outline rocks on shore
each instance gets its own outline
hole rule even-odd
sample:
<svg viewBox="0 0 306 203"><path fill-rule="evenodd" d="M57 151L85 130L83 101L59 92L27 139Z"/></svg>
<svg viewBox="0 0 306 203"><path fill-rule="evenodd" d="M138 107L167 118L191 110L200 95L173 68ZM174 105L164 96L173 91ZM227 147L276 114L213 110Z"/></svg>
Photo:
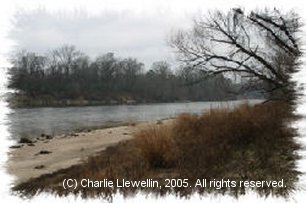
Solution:
<svg viewBox="0 0 306 203"><path fill-rule="evenodd" d="M40 155L48 154L53 153L51 151L43 150L42 149L39 153L35 154L35 156Z"/></svg>
<svg viewBox="0 0 306 203"><path fill-rule="evenodd" d="M33 143L33 141L27 138L26 138L22 137L24 138L20 138L19 143L28 144Z"/></svg>
<svg viewBox="0 0 306 203"><path fill-rule="evenodd" d="M53 139L53 136L52 135L48 135L43 133L41 135L42 138L49 139Z"/></svg>
<svg viewBox="0 0 306 203"><path fill-rule="evenodd" d="M23 145L12 145L14 146L11 146L8 148L15 149L23 147Z"/></svg>
<svg viewBox="0 0 306 203"><path fill-rule="evenodd" d="M70 136L75 137L79 136L79 134L73 133L71 133Z"/></svg>
<svg viewBox="0 0 306 203"><path fill-rule="evenodd" d="M39 166L35 166L34 169L41 169L45 168L45 165L37 165Z"/></svg>

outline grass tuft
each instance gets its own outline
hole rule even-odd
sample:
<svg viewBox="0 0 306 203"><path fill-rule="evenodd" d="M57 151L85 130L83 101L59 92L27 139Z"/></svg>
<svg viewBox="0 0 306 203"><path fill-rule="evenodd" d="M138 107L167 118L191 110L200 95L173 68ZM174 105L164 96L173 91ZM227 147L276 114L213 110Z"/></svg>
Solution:
<svg viewBox="0 0 306 203"><path fill-rule="evenodd" d="M141 130L135 137L135 141L136 145L140 150L145 160L147 160L152 168L170 168L175 166L177 160L178 150L175 142L174 135L173 126L157 125Z"/></svg>

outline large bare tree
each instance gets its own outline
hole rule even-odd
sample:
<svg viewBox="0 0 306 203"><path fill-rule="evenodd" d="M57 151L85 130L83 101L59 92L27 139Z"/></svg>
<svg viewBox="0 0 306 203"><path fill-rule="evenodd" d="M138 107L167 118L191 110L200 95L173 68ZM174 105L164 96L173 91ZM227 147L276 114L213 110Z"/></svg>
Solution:
<svg viewBox="0 0 306 203"><path fill-rule="evenodd" d="M246 13L241 9L237 8L225 13L218 11L210 12L208 16L196 19L191 30L177 32L171 39L171 44L177 52L180 60L184 66L192 69L196 68L206 73L206 76L222 74L230 76L237 76L247 84L249 88L257 88L264 91L272 99L293 100L295 95L294 88L294 83L291 79L291 75L298 70L298 60L301 53L299 42L298 33L301 26L298 15L294 12L281 13L278 9L271 10L255 11Z"/></svg>

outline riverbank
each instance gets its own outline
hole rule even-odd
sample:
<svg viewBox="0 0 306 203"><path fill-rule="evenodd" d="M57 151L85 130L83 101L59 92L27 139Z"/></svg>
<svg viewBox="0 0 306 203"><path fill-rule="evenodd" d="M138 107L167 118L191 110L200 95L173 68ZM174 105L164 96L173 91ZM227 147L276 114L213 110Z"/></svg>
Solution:
<svg viewBox="0 0 306 203"><path fill-rule="evenodd" d="M29 108L50 107L68 107L89 106L114 105L125 104L137 104L142 102L138 101L137 101L133 99L128 99L122 98L119 100L115 99L95 100L89 100L81 98L75 99L61 99L55 98L51 96L46 95L44 96L40 96L32 97L27 95L17 94L13 94L9 95L7 100L11 108Z"/></svg>
<svg viewBox="0 0 306 203"><path fill-rule="evenodd" d="M169 123L164 122L151 125L136 125L133 132L129 138L92 156L76 165L31 179L20 184L15 185L12 190L26 196L33 196L44 191L59 195L79 194L83 197L97 197L111 198L113 194L119 192L125 196L136 194L140 191L162 195L173 193L177 195L187 197L195 192L202 194L207 193L226 193L237 197L244 194L252 189L262 196L272 195L285 197L294 192L299 173L296 169L296 162L299 158L296 153L300 146L295 140L296 130L288 125L297 118L290 110L290 106L285 103L269 102L255 105L244 104L233 109L229 108L210 110L200 115L192 114L182 114ZM85 188L79 185L72 190L63 188L62 184L65 178L71 178L77 181L84 179L99 180L107 179L109 181L123 180L142 181L150 179L158 182L160 187L121 188L116 186L112 188L99 187ZM229 187L225 186L197 187L197 180L202 178L215 181L230 180L237 183L262 180L267 181L282 181L286 187L250 187L243 185ZM166 179L171 180L187 180L188 187L183 187L176 185L167 185Z"/></svg>
<svg viewBox="0 0 306 203"><path fill-rule="evenodd" d="M46 95L42 96L33 97L26 95L14 93L7 95L7 100L11 108L28 108L51 107L70 107L93 106L117 105L130 105L147 104L170 103L196 102L222 101L227 101L229 100L234 101L241 98L237 97L227 97L222 99L217 97L215 99L201 100L188 100L183 98L174 100L150 100L138 98L126 97L121 97L109 98L102 100L90 100L82 98L74 99L61 99L55 98L51 96Z"/></svg>
<svg viewBox="0 0 306 203"><path fill-rule="evenodd" d="M39 176L57 171L61 169L67 168L73 165L78 164L87 159L88 156L92 156L108 147L125 140L131 139L135 131L155 122L145 122L136 124L134 123L129 125L116 127L112 127L104 129L98 129L87 132L80 132L68 134L65 134L53 137L46 135L34 140L29 143L20 143L10 147L11 149L9 153L8 169L8 173L16 177L15 185L17 184ZM159 123L163 121L158 121Z"/></svg>

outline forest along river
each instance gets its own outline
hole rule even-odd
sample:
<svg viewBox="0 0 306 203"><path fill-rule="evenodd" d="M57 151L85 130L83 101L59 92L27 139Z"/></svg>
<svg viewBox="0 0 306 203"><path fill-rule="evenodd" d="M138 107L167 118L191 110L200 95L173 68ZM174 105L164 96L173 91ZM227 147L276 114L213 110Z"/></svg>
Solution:
<svg viewBox="0 0 306 203"><path fill-rule="evenodd" d="M33 138L38 137L43 133L45 134L56 135L84 128L100 127L107 126L118 125L130 122L150 121L169 118L185 112L192 113L201 113L212 108L232 108L238 105L246 102L246 100L239 100L235 101L209 102L168 103L131 105L101 106L76 107L44 108L27 108L13 109L8 116L9 129L13 139L18 139L21 137ZM248 100L248 104L255 104L260 102L263 100Z"/></svg>

